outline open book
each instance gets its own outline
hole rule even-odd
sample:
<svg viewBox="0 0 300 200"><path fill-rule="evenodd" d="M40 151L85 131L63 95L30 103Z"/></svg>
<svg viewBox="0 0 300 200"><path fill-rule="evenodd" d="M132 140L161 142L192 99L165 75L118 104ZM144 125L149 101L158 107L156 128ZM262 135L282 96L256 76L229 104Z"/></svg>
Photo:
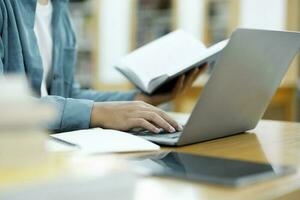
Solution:
<svg viewBox="0 0 300 200"><path fill-rule="evenodd" d="M188 33L181 30L177 30L150 43L134 51L122 59L119 64L116 65L116 69L121 72L124 76L143 92L150 95L154 93L158 93L164 91L161 89L169 85L174 86L174 80L183 74L194 68L199 67L204 63L213 64L215 61L219 53L227 44L227 39L208 48L206 48L204 44Z"/></svg>

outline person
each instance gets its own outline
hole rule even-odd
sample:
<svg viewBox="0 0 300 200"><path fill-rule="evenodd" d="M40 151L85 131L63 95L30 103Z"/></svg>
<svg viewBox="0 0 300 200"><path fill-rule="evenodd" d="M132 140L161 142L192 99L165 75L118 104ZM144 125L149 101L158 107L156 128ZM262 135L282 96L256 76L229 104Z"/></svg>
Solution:
<svg viewBox="0 0 300 200"><path fill-rule="evenodd" d="M180 125L164 112L155 106L171 100L184 93L193 83L197 77L201 74L202 70L196 69L183 76L181 76L172 90L168 93L151 96L147 96L136 90L125 92L102 92L81 89L74 79L74 72L76 57L76 40L69 15L68 4L68 0L0 0L0 74L3 75L14 73L20 74L26 77L40 101L51 103L55 105L58 109L58 115L55 121L49 124L47 128L52 131L59 132L99 127L126 131L137 127L146 129L155 133L159 132L161 128L167 131L172 132L183 129Z"/></svg>

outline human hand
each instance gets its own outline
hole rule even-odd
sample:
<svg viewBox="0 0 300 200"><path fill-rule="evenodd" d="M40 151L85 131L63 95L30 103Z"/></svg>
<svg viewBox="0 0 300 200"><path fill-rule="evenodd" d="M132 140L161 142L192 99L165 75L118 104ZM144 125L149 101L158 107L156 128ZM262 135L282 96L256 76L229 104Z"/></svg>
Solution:
<svg viewBox="0 0 300 200"><path fill-rule="evenodd" d="M90 127L98 127L118 130L123 131L127 131L133 128L143 128L148 130L154 133L159 133L161 128L169 132L181 131L182 127L174 120L170 117L163 111L153 106L141 101L134 101L130 102L111 102L95 103L92 110Z"/></svg>
<svg viewBox="0 0 300 200"><path fill-rule="evenodd" d="M207 64L204 65L191 71L186 74L181 76L176 83L175 87L171 91L167 93L150 96L140 93L135 98L135 100L139 101L143 101L150 104L154 105L158 105L175 99L177 97L182 95L186 93L187 90L191 88L194 82L198 77L201 74L206 70L207 66Z"/></svg>

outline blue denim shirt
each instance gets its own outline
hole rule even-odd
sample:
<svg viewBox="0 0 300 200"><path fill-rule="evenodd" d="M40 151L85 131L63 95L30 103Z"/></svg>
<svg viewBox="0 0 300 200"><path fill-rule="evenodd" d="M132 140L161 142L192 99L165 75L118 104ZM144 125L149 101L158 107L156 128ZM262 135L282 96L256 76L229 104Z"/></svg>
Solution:
<svg viewBox="0 0 300 200"><path fill-rule="evenodd" d="M74 80L74 72L76 61L76 39L70 21L68 6L68 0L52 0L53 8L52 28L53 42L53 62L51 71L49 76L48 87L49 96L41 98L40 100L55 104L60 113L54 123L49 124L49 129L56 132L89 128L91 112L94 102L107 101L132 100L136 94L136 91L126 92L98 92L90 90L82 90ZM34 30L35 12L37 0L0 0L0 75L12 73L22 74L27 77L32 87L36 94L40 95L40 90L43 72L42 62Z"/></svg>

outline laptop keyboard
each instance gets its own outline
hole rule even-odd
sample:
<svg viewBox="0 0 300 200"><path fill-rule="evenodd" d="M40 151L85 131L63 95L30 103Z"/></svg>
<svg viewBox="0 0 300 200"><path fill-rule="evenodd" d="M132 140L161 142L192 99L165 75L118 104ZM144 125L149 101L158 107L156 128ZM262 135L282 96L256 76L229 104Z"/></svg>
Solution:
<svg viewBox="0 0 300 200"><path fill-rule="evenodd" d="M174 139L175 138L179 138L181 136L182 132L175 132L173 133L167 132L162 129L160 133L154 133L150 131L143 129L132 129L134 130L130 130L129 132L134 135L139 136L148 136L160 138L170 138Z"/></svg>

